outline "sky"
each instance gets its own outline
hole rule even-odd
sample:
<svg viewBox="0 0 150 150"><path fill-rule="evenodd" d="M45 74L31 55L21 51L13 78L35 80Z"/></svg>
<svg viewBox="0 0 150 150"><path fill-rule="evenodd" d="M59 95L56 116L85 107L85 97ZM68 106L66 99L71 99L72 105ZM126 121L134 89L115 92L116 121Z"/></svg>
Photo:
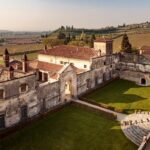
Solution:
<svg viewBox="0 0 150 150"><path fill-rule="evenodd" d="M0 0L0 30L26 31L41 31L54 30L62 25L66 26L67 25L73 26L79 28L99 28L107 26L116 26L120 24L127 23L127 24L132 23L138 23L143 22L150 21L150 0Z"/></svg>

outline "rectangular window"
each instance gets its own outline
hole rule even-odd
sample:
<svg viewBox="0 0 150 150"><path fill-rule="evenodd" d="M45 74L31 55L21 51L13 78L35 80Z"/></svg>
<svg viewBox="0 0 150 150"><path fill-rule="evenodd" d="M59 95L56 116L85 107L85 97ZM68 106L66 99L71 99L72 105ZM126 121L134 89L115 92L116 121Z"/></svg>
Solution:
<svg viewBox="0 0 150 150"><path fill-rule="evenodd" d="M27 84L22 84L20 87L21 92L26 92L28 87L27 88Z"/></svg>
<svg viewBox="0 0 150 150"><path fill-rule="evenodd" d="M42 72L39 71L39 81L42 81Z"/></svg>
<svg viewBox="0 0 150 150"><path fill-rule="evenodd" d="M60 64L63 64L63 61L60 61Z"/></svg>
<svg viewBox="0 0 150 150"><path fill-rule="evenodd" d="M84 65L84 68L87 68L87 65Z"/></svg>
<svg viewBox="0 0 150 150"><path fill-rule="evenodd" d="M4 90L2 88L0 91L0 99L3 99L4 97Z"/></svg>
<svg viewBox="0 0 150 150"><path fill-rule="evenodd" d="M48 80L48 74L46 73L44 73L44 81L47 82Z"/></svg>

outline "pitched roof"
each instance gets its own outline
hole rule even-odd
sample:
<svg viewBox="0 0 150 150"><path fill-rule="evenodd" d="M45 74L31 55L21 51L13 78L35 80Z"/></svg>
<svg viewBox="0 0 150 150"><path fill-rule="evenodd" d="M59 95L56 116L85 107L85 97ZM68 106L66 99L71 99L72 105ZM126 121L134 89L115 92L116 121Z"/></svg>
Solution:
<svg viewBox="0 0 150 150"><path fill-rule="evenodd" d="M72 66L78 75L79 74L88 70L85 69L81 69L74 66Z"/></svg>
<svg viewBox="0 0 150 150"><path fill-rule="evenodd" d="M150 55L150 46L143 46L141 48L143 56L144 55Z"/></svg>
<svg viewBox="0 0 150 150"><path fill-rule="evenodd" d="M59 65L45 62L38 61L38 63L37 68L44 71L52 71L56 72L60 71L63 67L63 65Z"/></svg>
<svg viewBox="0 0 150 150"><path fill-rule="evenodd" d="M97 56L97 54L95 50L91 48L87 48L83 47L71 46L63 45L61 46L57 46L48 50L45 50L40 53L41 54L47 55L58 56L62 57L71 58L85 60L91 60L89 59L95 56Z"/></svg>
<svg viewBox="0 0 150 150"><path fill-rule="evenodd" d="M149 50L150 52L150 46L145 46L147 45L143 46L142 45L141 50L147 50L145 51Z"/></svg>
<svg viewBox="0 0 150 150"><path fill-rule="evenodd" d="M94 41L95 42L104 42L104 43L108 42L112 42L113 40L110 38L99 38Z"/></svg>
<svg viewBox="0 0 150 150"><path fill-rule="evenodd" d="M59 74L58 73L55 73L49 77L55 80L57 80L59 78Z"/></svg>

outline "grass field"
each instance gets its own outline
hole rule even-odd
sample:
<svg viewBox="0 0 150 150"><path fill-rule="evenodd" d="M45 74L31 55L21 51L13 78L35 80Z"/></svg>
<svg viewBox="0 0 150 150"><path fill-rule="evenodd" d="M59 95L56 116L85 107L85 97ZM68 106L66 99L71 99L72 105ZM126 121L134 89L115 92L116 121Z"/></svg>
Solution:
<svg viewBox="0 0 150 150"><path fill-rule="evenodd" d="M130 34L128 35L130 42L134 48L138 48L138 49L142 47L144 45L150 45L150 33L143 33L139 34L133 33L135 34ZM114 40L114 48L113 46L114 51L119 51L121 48L122 37L120 37Z"/></svg>
<svg viewBox="0 0 150 150"><path fill-rule="evenodd" d="M124 80L119 80L113 82L107 86L101 89L99 89L88 95L86 95L86 98L92 100L90 101L95 101L99 103L104 103L110 106L112 106L118 109L122 109L129 113L133 112L133 111L138 109L143 110L150 110L150 87L141 87L132 82Z"/></svg>
<svg viewBox="0 0 150 150"><path fill-rule="evenodd" d="M67 106L58 112L51 114L45 118L32 124L6 139L0 142L0 149L3 150L135 150L138 148L128 140L123 134L118 123L115 121L105 119L94 113L83 110L74 106Z"/></svg>

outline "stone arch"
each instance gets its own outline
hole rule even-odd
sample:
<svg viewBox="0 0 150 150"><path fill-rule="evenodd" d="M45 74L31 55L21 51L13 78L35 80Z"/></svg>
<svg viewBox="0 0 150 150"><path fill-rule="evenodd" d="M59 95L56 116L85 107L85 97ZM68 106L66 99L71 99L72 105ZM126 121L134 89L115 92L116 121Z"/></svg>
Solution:
<svg viewBox="0 0 150 150"><path fill-rule="evenodd" d="M60 78L60 95L61 101L71 101L69 100L73 99L77 97L77 78L76 73L72 66L70 65L61 73Z"/></svg>

